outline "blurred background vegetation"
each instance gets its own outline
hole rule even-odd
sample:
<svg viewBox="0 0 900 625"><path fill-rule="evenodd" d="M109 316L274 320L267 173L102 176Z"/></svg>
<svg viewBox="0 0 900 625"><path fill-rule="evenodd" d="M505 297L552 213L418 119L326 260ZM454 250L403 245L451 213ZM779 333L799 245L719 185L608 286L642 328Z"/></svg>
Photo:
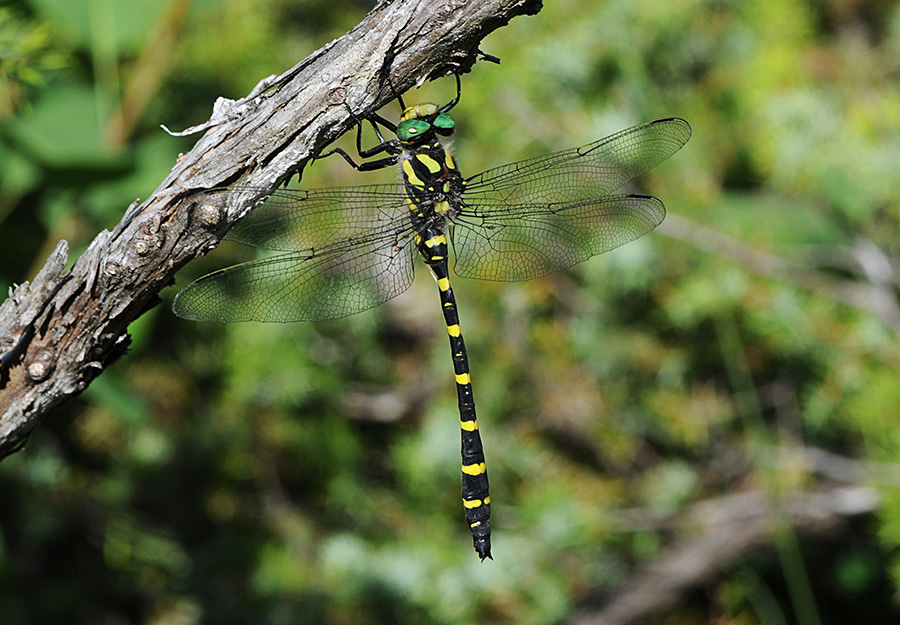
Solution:
<svg viewBox="0 0 900 625"><path fill-rule="evenodd" d="M900 527L897 467L900 427L898 276L900 197L900 5L888 0L607 0L558 0L489 36L480 47L503 63L480 63L464 78L454 149L464 173L584 143L654 117L682 116L695 127L689 146L640 181L640 188L664 199L670 215L660 230L619 250L540 280L509 285L455 279L491 474L495 561L479 564L460 510L457 411L447 343L432 281L421 274L410 292L376 309L340 321L289 325L204 325L177 320L168 309L177 287L163 292L164 303L132 325L132 351L35 431L26 449L0 463L0 623L556 623L609 601L634 572L705 532L695 506L757 492L773 503L843 484L868 486L878 494L877 509L823 532L782 519L764 542L691 587L654 622L674 623L897 623ZM216 97L241 98L262 78L286 69L357 23L373 4L356 0L18 0L0 2L0 289L31 278L61 237L79 254L101 229L114 227L132 199L147 197L196 138L174 138L161 131L205 122ZM360 174L333 157L307 167L303 187L394 180L394 172ZM253 253L227 244L184 269L177 286ZM454 94L452 79L429 84L405 99L446 101Z"/></svg>

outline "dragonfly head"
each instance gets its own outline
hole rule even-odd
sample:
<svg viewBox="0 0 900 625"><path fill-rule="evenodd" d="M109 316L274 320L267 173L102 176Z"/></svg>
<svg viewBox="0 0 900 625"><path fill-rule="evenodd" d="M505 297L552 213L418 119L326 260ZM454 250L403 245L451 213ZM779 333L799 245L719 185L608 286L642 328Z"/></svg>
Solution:
<svg viewBox="0 0 900 625"><path fill-rule="evenodd" d="M402 143L415 145L434 134L445 136L451 135L455 128L455 123L452 117L440 107L429 102L408 107L404 110L396 131L398 138Z"/></svg>

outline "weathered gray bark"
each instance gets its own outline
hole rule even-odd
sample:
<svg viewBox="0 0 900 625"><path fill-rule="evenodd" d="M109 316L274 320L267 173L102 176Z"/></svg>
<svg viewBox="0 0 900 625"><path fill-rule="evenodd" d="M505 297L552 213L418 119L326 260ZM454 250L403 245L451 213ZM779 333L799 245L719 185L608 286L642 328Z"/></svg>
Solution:
<svg viewBox="0 0 900 625"><path fill-rule="evenodd" d="M109 364L123 354L129 342L127 325L159 302L158 291L172 283L177 269L213 248L232 225L315 154L354 124L348 109L361 115L393 97L394 90L401 92L429 78L467 70L476 59L479 41L515 16L539 12L541 0L396 0L379 4L355 29L319 50L281 76L265 81L245 99L217 101L211 120L196 130L205 132L193 149L176 162L170 173L145 202L131 206L113 232L102 231L70 270L66 270L68 245L62 240L35 279L16 288L0 308L0 460L19 447L50 409L84 390ZM197 195L205 189L236 184L261 189L248 203L226 206L202 203Z"/></svg>

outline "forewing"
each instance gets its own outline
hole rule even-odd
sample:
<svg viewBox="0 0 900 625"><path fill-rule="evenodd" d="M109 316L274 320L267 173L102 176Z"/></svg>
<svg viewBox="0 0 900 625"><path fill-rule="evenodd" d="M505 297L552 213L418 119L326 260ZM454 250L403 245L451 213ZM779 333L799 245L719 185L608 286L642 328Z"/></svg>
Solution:
<svg viewBox="0 0 900 625"><path fill-rule="evenodd" d="M388 184L309 190L280 189L271 194L265 203L253 210L229 231L227 239L266 249L285 251L299 251L320 249L336 243L374 235L393 228L405 228L408 224L408 210L402 185ZM242 199L258 194L260 190L249 188L230 188L220 192L233 201L251 201Z"/></svg>
<svg viewBox="0 0 900 625"><path fill-rule="evenodd" d="M620 132L590 144L553 153L487 170L467 180L464 200L477 211L491 213L495 207L576 202L598 198L613 192L635 177L651 169L671 156L687 142L691 134L691 128L687 122L676 117L649 122Z"/></svg>
<svg viewBox="0 0 900 625"><path fill-rule="evenodd" d="M560 205L518 205L491 211L490 218L478 219L468 216L458 219L453 231L453 242L456 255L455 271L459 276L488 280L514 281L532 279L566 268L643 236L662 222L666 212L662 202L653 196L619 195Z"/></svg>
<svg viewBox="0 0 900 625"><path fill-rule="evenodd" d="M664 205L656 198L640 195L610 195L629 181L667 159L687 142L691 133L690 125L677 117L639 125L593 143L488 170L467 180L463 197L464 207L455 219L453 238L456 261L455 270L460 276L492 280L526 280L566 268L631 241L647 233L661 223L665 215Z"/></svg>
<svg viewBox="0 0 900 625"><path fill-rule="evenodd" d="M225 322L255 321L268 322L310 321L340 318L372 308L400 294L409 287L413 279L413 245L409 236L400 241L385 235L364 244L347 245L341 242L311 254L307 252L285 254L241 264L209 274L189 285L178 294L172 307L177 316L195 320Z"/></svg>

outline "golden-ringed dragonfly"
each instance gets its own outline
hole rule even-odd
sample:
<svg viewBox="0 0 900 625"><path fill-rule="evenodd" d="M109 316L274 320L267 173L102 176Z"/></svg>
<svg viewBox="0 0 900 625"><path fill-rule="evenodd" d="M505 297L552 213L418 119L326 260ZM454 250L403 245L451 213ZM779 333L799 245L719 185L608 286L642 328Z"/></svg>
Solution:
<svg viewBox="0 0 900 625"><path fill-rule="evenodd" d="M358 170L374 170L399 164L403 183L308 190L279 190L230 230L226 238L283 254L244 263L206 275L183 289L174 300L174 313L187 319L224 322L294 322L340 318L372 308L406 291L414 279L414 257L418 252L436 280L452 354L460 414L463 506L479 558L491 558L489 485L466 352L448 269L448 239L455 251L455 273L463 277L499 281L528 280L561 270L641 237L662 222L666 211L660 199L646 195L615 193L626 183L670 157L690 139L691 127L680 118L657 119L586 145L511 163L463 179L453 158L438 138L452 134L455 124L449 112L459 101L459 77L456 98L442 106L428 103L405 107L397 125L374 113L367 116L382 143L365 151L361 145L362 120L357 125L357 150L363 159L386 152L386 157L358 164L339 147L322 156L337 153ZM239 201L246 188L215 189ZM379 124L395 134L397 139L384 140Z"/></svg>

